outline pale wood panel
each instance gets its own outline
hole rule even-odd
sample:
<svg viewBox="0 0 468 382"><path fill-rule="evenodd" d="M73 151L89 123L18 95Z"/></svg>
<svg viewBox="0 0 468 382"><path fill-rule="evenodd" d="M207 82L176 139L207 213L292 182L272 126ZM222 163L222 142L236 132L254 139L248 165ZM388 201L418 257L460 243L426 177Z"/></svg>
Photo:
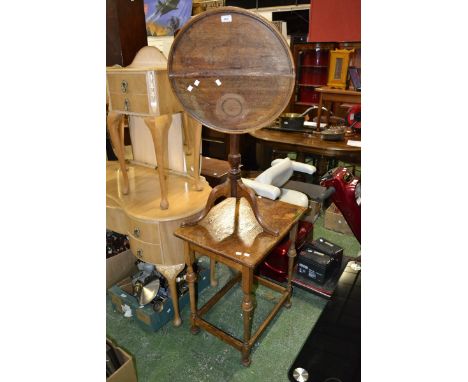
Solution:
<svg viewBox="0 0 468 382"><path fill-rule="evenodd" d="M163 255L161 250L161 246L158 244L151 244L137 239L133 236L129 234L128 237L129 237L130 247L132 252L134 256L143 261L153 264L164 264Z"/></svg>
<svg viewBox="0 0 468 382"><path fill-rule="evenodd" d="M167 70L160 70L155 73L156 75L156 79L157 93L159 101L159 106L160 114L172 114L180 112L184 110L182 106L174 94L172 88L170 84Z"/></svg>
<svg viewBox="0 0 468 382"><path fill-rule="evenodd" d="M157 166L155 151L151 134L146 125L143 118L138 116L131 116L129 120L130 133L132 145L133 157L135 162L146 164L153 166ZM194 162L184 154L184 140L181 123L181 113L177 113L173 115L173 120L169 130L168 141L168 151L169 155L168 168L180 172L188 172L192 175L190 171L187 167L185 162Z"/></svg>
<svg viewBox="0 0 468 382"><path fill-rule="evenodd" d="M160 234L159 223L155 223L143 222L133 219L128 219L129 223L128 233L140 240L153 244L160 244Z"/></svg>
<svg viewBox="0 0 468 382"><path fill-rule="evenodd" d="M147 94L132 94L110 93L111 103L113 111L122 112L120 113L130 114L134 113L139 114L149 114L150 110L148 102L148 98ZM128 99L128 111L125 111L125 99Z"/></svg>
<svg viewBox="0 0 468 382"><path fill-rule="evenodd" d="M113 73L112 72L108 72L107 76L109 92L114 93L121 93L121 85L122 81L127 81L127 93L123 94L145 94L147 91L147 84L146 73L145 71L135 72L134 73L126 71L121 71Z"/></svg>
<svg viewBox="0 0 468 382"><path fill-rule="evenodd" d="M169 208L166 210L160 210L160 200L159 179L157 171L154 169L136 165L128 165L128 176L132 192L126 195L123 194L120 185L122 181L118 163L114 162L108 162L106 168L106 195L108 200L112 200L113 206L118 205L129 217L145 222L154 222L169 221L181 219L188 217L200 212L204 207L208 198L211 188L203 177L200 178L203 188L200 192L196 190L196 183L194 179L183 175L176 174L170 171L166 173L166 181L168 189L168 194Z"/></svg>
<svg viewBox="0 0 468 382"><path fill-rule="evenodd" d="M177 220L162 222L160 224L160 228L161 244L164 255L164 264L170 265L184 263L184 245L182 239L176 238L173 234L176 229L179 228L182 222L189 218L186 218Z"/></svg>
<svg viewBox="0 0 468 382"><path fill-rule="evenodd" d="M125 234L128 230L128 218L124 211L118 207L112 207L108 205L106 209L106 225L107 229L120 233Z"/></svg>

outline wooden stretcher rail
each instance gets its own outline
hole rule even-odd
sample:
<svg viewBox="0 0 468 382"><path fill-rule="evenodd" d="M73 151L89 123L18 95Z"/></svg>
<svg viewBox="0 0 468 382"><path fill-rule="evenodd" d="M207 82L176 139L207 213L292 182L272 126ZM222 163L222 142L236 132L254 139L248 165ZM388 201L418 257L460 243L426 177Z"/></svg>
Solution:
<svg viewBox="0 0 468 382"><path fill-rule="evenodd" d="M236 283L240 281L241 277L241 273L239 273L234 277L221 289L201 308L196 312L200 316L204 315L207 312L221 299L221 297L225 295Z"/></svg>

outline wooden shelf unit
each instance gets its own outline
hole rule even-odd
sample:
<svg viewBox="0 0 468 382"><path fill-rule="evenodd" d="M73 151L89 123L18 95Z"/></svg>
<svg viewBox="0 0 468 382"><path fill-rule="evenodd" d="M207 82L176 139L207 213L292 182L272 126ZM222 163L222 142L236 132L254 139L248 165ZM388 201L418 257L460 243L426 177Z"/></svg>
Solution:
<svg viewBox="0 0 468 382"><path fill-rule="evenodd" d="M290 112L302 113L307 108L319 104L320 95L316 88L327 86L329 65L329 51L336 49L354 49L354 53L350 55L350 66L352 66L360 68L361 47L360 42L302 42L300 43L292 43L291 48L295 66L296 76L295 89L290 101L288 108Z"/></svg>

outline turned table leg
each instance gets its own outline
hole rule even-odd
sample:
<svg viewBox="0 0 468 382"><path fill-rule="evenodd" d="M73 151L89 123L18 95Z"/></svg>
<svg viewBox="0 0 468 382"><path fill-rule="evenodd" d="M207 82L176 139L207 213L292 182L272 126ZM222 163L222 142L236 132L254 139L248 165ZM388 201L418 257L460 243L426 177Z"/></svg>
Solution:
<svg viewBox="0 0 468 382"><path fill-rule="evenodd" d="M287 280L288 297L284 306L289 309L291 306L292 284L292 276L294 263L294 259L297 255L295 245L296 238L298 227L298 223L295 223L291 229L289 234L290 246L288 252L288 282Z"/></svg>
<svg viewBox="0 0 468 382"><path fill-rule="evenodd" d="M251 337L252 321L254 306L252 299L253 274L253 270L247 267L243 267L242 274L242 279L243 301L241 306L243 313L243 346L241 351L242 357L241 355L242 364L246 367L250 365L251 361L250 356L251 347L249 346L249 342Z"/></svg>
<svg viewBox="0 0 468 382"><path fill-rule="evenodd" d="M151 133L153 140L157 163L157 168L159 179L161 194L160 208L164 210L168 208L169 206L167 195L167 186L165 177L164 168L168 167L167 158L167 151L168 133L172 120L172 115L163 115L156 117L146 117L144 120Z"/></svg>
<svg viewBox="0 0 468 382"><path fill-rule="evenodd" d="M215 260L211 258L210 261L210 284L212 287L216 287L218 283L216 277L216 272L215 265L216 267L216 262Z"/></svg>
<svg viewBox="0 0 468 382"><path fill-rule="evenodd" d="M197 276L193 269L193 263L195 262L195 258L194 251L190 247L190 245L186 242L184 242L184 252L187 269L186 281L187 281L189 289L190 300L191 318L191 330L192 334L197 334L201 329L195 324L195 320L197 316L196 290L196 284Z"/></svg>
<svg viewBox="0 0 468 382"><path fill-rule="evenodd" d="M321 116L322 114L323 98L321 93L320 95L318 108L317 115L317 124L316 131L321 131Z"/></svg>
<svg viewBox="0 0 468 382"><path fill-rule="evenodd" d="M108 113L107 122L110 138L120 165L121 172L123 181L123 185L122 194L128 194L129 188L129 183L125 160L125 154L123 138L123 115L112 111Z"/></svg>
<svg viewBox="0 0 468 382"><path fill-rule="evenodd" d="M181 325L182 322L180 317L179 306L179 297L177 292L176 279L177 275L184 269L185 264L178 264L176 265L172 265L168 266L162 265L157 265L156 267L159 272L167 279L169 286L169 290L171 297L174 310L174 314L173 325L177 327Z"/></svg>

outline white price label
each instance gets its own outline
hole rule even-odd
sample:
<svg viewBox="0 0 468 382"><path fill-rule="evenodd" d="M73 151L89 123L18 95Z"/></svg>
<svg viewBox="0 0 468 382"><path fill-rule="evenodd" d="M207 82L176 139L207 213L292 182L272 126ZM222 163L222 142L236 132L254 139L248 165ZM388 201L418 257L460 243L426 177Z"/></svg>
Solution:
<svg viewBox="0 0 468 382"><path fill-rule="evenodd" d="M221 22L225 23L228 22L232 22L232 16L230 15L222 15L221 18Z"/></svg>

